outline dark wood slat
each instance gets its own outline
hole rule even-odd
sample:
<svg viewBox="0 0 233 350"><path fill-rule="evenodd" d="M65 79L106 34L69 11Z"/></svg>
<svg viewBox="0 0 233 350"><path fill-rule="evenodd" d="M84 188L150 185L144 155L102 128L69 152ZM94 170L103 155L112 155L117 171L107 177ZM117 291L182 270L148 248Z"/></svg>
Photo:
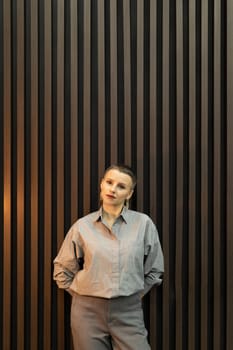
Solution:
<svg viewBox="0 0 233 350"><path fill-rule="evenodd" d="M181 350L183 347L182 341L183 323L182 310L183 312L183 293L182 289L183 265L183 256L182 252L183 248L183 241L182 237L183 229L183 210L184 202L183 204L184 184L183 174L184 160L184 138L183 134L184 130L184 122L183 107L184 103L183 98L183 37L183 1L177 1L176 10L177 17L176 18L177 44L176 43L177 54L176 58L177 60L177 87L177 137L177 165L176 202L176 232L180 232L177 236L176 243L176 293L176 348Z"/></svg>
<svg viewBox="0 0 233 350"><path fill-rule="evenodd" d="M99 163L98 172L98 178L99 182L103 175L105 168L105 146L106 148L105 141L105 33L104 28L105 30L104 7L104 0L100 0L98 3L98 165Z"/></svg>
<svg viewBox="0 0 233 350"><path fill-rule="evenodd" d="M214 279L213 283L214 287L214 303L213 336L213 342L214 350L219 350L221 347L221 278L221 171L222 173L221 164L221 84L218 83L221 81L221 7L221 1L216 1L214 9L214 185L214 189L213 193L214 199L213 203L214 203L214 253Z"/></svg>
<svg viewBox="0 0 233 350"><path fill-rule="evenodd" d="M233 112L233 67L232 63L233 51L233 43L231 39L231 34L233 31L233 5L232 1L228 0L226 5L227 11L227 65L226 69L227 81L227 199L226 197L227 203L227 235L226 239L227 249L227 255L226 259L227 269L227 277L226 275L227 284L226 288L227 288L226 304L227 312L226 323L227 327L226 331L227 345L227 350L231 349L233 342L233 304L232 300L233 282L233 234L232 236L233 228L233 161L232 163L233 155L233 120L232 116Z"/></svg>
<svg viewBox="0 0 233 350"><path fill-rule="evenodd" d="M156 136L157 132L156 117L156 111L157 107L156 102L156 97L157 93L156 89L157 79L157 71L156 42L155 38L157 37L157 6L156 2L152 1L150 3L150 68L150 119L150 168L149 173L150 183L150 214L155 224L157 220L157 213L156 200L157 196L156 187L157 179L156 175L157 163L156 155L157 155L156 143L157 139ZM157 324L158 320L157 313L156 296L157 298L156 288L153 288L150 294L150 343L152 349L156 349L156 343L158 335L157 332Z"/></svg>
<svg viewBox="0 0 233 350"><path fill-rule="evenodd" d="M144 50L144 29L144 6L142 0L138 0L137 3L137 176L138 180L137 193L137 207L139 211L143 211L143 186L144 176L143 178L144 166L143 156L144 148L144 139L143 135L144 129L144 125L143 121L144 117L144 109L143 111L144 103L143 104L144 96L143 92L144 86L144 68L143 66L144 62L144 58L143 54Z"/></svg>
<svg viewBox="0 0 233 350"><path fill-rule="evenodd" d="M190 42L189 51L189 77L190 75L189 84L189 234L189 258L188 265L189 269L188 304L188 349L192 350L196 349L196 340L197 342L196 334L195 309L196 302L195 281L196 267L195 263L196 255L195 257L196 245L196 166L197 168L196 159L196 67L196 60L195 56L196 48L196 18L195 1L191 0L189 7L189 44Z"/></svg>
<svg viewBox="0 0 233 350"><path fill-rule="evenodd" d="M123 3L123 24L124 30L123 28L124 51L124 102L125 124L124 123L125 131L124 137L125 149L124 151L125 155L125 163L131 166L131 146L132 148L131 141L131 75L130 62L131 58L130 37L130 20L131 22L130 13L130 0L124 0Z"/></svg>
<svg viewBox="0 0 233 350"><path fill-rule="evenodd" d="M38 232L38 23L37 4L37 0L32 0L31 3L31 138L30 142L31 146L31 284L30 289L31 287L30 324L31 336L30 340L31 348L37 350L38 346L38 280L36 277L38 273L38 239L39 241Z"/></svg>
<svg viewBox="0 0 233 350"><path fill-rule="evenodd" d="M77 11L77 0L71 0L70 5L71 29L71 77L70 75L71 83L71 165L70 163L71 171L71 222L74 222L76 220L78 213L78 160L78 110L78 34Z"/></svg>
<svg viewBox="0 0 233 350"><path fill-rule="evenodd" d="M3 44L4 70L3 82L4 94L3 98L4 100L4 145L3 143L4 169L3 179L4 185L4 220L3 253L3 326L3 349L10 349L10 321L11 304L10 300L11 294L11 68L10 64L5 64L11 62L11 46L10 48L11 40L11 5L9 1L5 0L3 3L3 32L4 40Z"/></svg>
<svg viewBox="0 0 233 350"><path fill-rule="evenodd" d="M110 72L111 70L110 78L111 76L110 83L111 117L111 146L110 144L111 152L111 163L117 163L118 159L118 152L117 147L118 141L117 137L118 133L117 110L117 7L116 0L112 0L110 3Z"/></svg>
<svg viewBox="0 0 233 350"><path fill-rule="evenodd" d="M208 65L208 2L202 2L201 33L201 87L202 89L201 94L202 98L201 113L201 182L201 287L202 285L201 292L201 344L200 343L201 350L206 350L208 347L208 271L208 246L210 242L208 242L208 149L209 145L208 134Z"/></svg>
<svg viewBox="0 0 233 350"><path fill-rule="evenodd" d="M149 134L150 140L150 176L150 212L152 217L156 222L156 214L157 210L156 205L156 196L157 198L156 189L157 178L156 180L157 158L156 160L157 153L156 145L157 139L156 135L157 133L156 114L157 106L156 102L157 88L157 55L156 48L157 26L157 3L152 1L150 4L150 68L149 66L150 72L150 136Z"/></svg>
<svg viewBox="0 0 233 350"><path fill-rule="evenodd" d="M57 5L57 74L57 84L56 88L57 94L57 131L56 129L57 137L57 245L59 248L65 236L64 227L64 2L58 2ZM63 291L58 291L58 350L61 350L65 348L64 331L64 295Z"/></svg>
<svg viewBox="0 0 233 350"><path fill-rule="evenodd" d="M44 46L44 80L45 84L44 89L45 92L44 97L44 115L45 119L44 130L44 201L44 303L46 306L44 310L44 348L51 348L51 262L52 258L51 253L51 234L52 230L51 217L52 204L51 201L52 169L52 157L51 153L52 151L51 147L52 113L52 84L51 80L52 58L52 53L51 46L52 48L51 31L52 26L51 19L51 0L49 0L44 3L44 31L45 35ZM58 215L62 217L62 212Z"/></svg>
<svg viewBox="0 0 233 350"><path fill-rule="evenodd" d="M90 141L91 143L90 136L90 96L91 90L90 84L91 74L90 69L91 71L91 64L90 60L91 50L90 46L91 44L90 39L91 27L90 29L91 21L90 15L91 11L91 5L90 0L84 1L84 90L84 116L83 114L84 122L84 143L83 147L84 161L83 169L84 173L84 194L83 199L84 197L83 209L85 214L89 213L90 207L90 180L91 182L90 173L91 169L90 168Z"/></svg>
<svg viewBox="0 0 233 350"><path fill-rule="evenodd" d="M17 348L20 350L24 350L24 276L24 3L22 0L17 2Z"/></svg>
<svg viewBox="0 0 233 350"><path fill-rule="evenodd" d="M162 118L163 122L162 129L162 135L163 139L162 144L162 177L163 181L162 186L163 201L162 208L162 226L163 230L162 234L163 240L163 247L165 258L165 267L166 273L164 277L163 292L164 299L163 300L163 348L167 350L170 346L170 330L171 332L170 323L170 278L169 259L170 255L169 236L169 179L170 175L169 170L169 99L169 73L170 69L169 64L169 32L170 28L169 21L170 10L169 5L169 1L165 0L163 3L163 89Z"/></svg>

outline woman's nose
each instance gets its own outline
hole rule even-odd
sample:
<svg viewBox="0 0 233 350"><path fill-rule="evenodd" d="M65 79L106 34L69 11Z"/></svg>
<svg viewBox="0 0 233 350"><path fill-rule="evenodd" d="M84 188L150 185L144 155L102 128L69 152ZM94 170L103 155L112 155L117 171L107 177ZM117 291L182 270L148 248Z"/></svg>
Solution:
<svg viewBox="0 0 233 350"><path fill-rule="evenodd" d="M112 185L111 188L111 192L115 192L115 185Z"/></svg>

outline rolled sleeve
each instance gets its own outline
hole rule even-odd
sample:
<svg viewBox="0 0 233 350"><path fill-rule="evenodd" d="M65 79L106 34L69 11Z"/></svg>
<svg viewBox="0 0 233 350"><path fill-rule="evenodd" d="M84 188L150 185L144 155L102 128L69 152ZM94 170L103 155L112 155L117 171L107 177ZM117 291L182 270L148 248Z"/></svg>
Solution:
<svg viewBox="0 0 233 350"><path fill-rule="evenodd" d="M82 250L78 243L77 238L75 233L72 228L67 234L63 242L58 254L54 260L54 269L53 278L56 282L59 288L68 289L72 282L76 273L80 270L80 266L79 261L82 256Z"/></svg>

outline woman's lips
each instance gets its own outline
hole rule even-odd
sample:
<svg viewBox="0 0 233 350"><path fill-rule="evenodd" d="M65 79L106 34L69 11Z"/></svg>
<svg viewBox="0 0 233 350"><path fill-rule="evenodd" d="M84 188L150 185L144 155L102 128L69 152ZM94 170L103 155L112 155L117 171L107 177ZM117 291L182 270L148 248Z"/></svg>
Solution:
<svg viewBox="0 0 233 350"><path fill-rule="evenodd" d="M115 199L115 196L108 194L105 196L111 199Z"/></svg>

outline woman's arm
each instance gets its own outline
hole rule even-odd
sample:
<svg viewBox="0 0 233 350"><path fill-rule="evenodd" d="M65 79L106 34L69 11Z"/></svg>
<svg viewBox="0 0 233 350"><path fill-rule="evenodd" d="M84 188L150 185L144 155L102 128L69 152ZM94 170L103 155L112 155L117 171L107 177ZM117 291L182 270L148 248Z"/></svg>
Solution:
<svg viewBox="0 0 233 350"><path fill-rule="evenodd" d="M73 280L75 275L81 268L79 261L82 255L82 251L78 244L76 239L75 239L73 230L71 229L67 234L58 253L58 254L54 260L54 270L53 277L57 284L59 288L68 289L71 284Z"/></svg>
<svg viewBox="0 0 233 350"><path fill-rule="evenodd" d="M144 294L145 294L155 285L160 285L162 282L162 276L164 272L164 261L163 254L157 230L153 222L150 222L148 226L147 231L145 237L145 249L146 253L144 263L144 281L145 285Z"/></svg>

